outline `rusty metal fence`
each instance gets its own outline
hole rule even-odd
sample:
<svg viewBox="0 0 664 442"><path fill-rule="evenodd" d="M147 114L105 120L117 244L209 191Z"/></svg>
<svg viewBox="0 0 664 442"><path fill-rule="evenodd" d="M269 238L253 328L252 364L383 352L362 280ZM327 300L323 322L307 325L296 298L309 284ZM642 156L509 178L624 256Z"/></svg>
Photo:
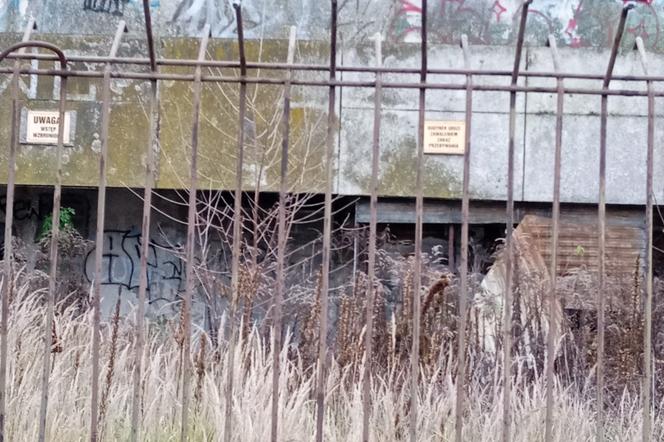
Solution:
<svg viewBox="0 0 664 442"><path fill-rule="evenodd" d="M468 295L471 127L473 120L473 93L493 90L509 93L509 124L506 223L506 247L507 287L504 300L503 349L510 349L512 315L514 196L516 106L517 94L540 93L557 95L553 203L551 285L548 289L548 310L551 323L556 297L556 275L560 212L561 155L565 96L572 94L601 97L599 145L600 149L598 211L599 251L599 284L597 288L597 441L604 441L604 335L605 311L607 104L610 96L647 96L647 189L645 215L647 222L646 288L643 377L642 381L643 441L651 440L652 329L653 153L656 98L664 95L654 89L654 83L664 81L664 76L650 75L643 41L636 39L644 74L639 76L613 76L613 70L631 4L622 9L605 75L564 73L553 35L548 41L555 68L553 72L520 72L524 34L531 0L523 1L512 71L472 69L472 50L466 37L461 39L465 69L430 69L427 64L427 1L422 0L421 68L388 68L382 66L380 37L376 39L376 67L337 66L337 1L331 0L330 65L294 63L295 32L291 29L287 63L249 63L245 56L241 6L235 3L239 52L239 61L205 60L210 31L208 26L201 37L197 60L156 58L149 1L143 0L148 53L148 58L123 58L116 55L126 28L123 22L118 25L109 56L67 56L54 44L30 39L35 23L28 24L21 42L2 50L0 60L14 59L13 68L0 67L0 74L12 76L12 134L9 146L4 255L5 272L0 329L0 441L5 433L7 392L6 388L8 303L12 286L12 229L19 119L18 76L39 75L60 77L59 124L55 186L53 196L52 233L47 314L44 326L44 351L39 440L44 441L49 393L49 371L56 290L64 122L68 78L79 77L103 79L96 238L96 263L92 294L93 322L90 441L98 440L101 252L103 240L109 134L111 82L115 79L139 79L151 82L149 139L145 175L142 236L149 237L155 166L153 144L156 137L160 81L193 82L193 109L186 259L186 289L182 307L185 321L184 354L191 352L191 309L194 290L193 258L195 251L194 225L197 183L197 161L202 83L211 82L240 84L234 221L233 225L231 322L238 302L241 230L241 206L247 84L281 85L284 89L283 105L281 175L279 192L277 278L273 301L274 321L271 439L277 441L280 362L279 355L282 344L282 305L286 288L283 275L287 242L285 202L287 197L290 98L292 86L327 87L329 92L325 172L326 176L321 281L321 314L316 395L316 441L322 441L326 393L329 272L330 267L336 94L339 87L374 88L374 107L368 265L368 281L375 281L378 187L382 100L384 88L419 90L419 120L416 185L416 208L412 340L410 367L410 441L416 440L420 331L420 294L422 283L423 180L425 101L427 90L465 90L465 112L466 136L464 152L459 311L466 312ZM149 241L142 242L138 310L135 334L135 364L131 419L131 440L140 440L141 356L145 341L143 319L145 311ZM553 440L554 380L554 334L549 332L547 341L545 441ZM503 350L503 442L511 441L511 351ZM456 377L456 441L463 441L465 399L466 359L459 356ZM365 364L362 382L363 404L362 441L369 441L370 395L370 364ZM189 385L193 370L190 359L186 358L182 392L181 440L187 439ZM466 355L466 314L458 315L457 354ZM59 62L59 69L21 68L20 60L33 59ZM555 78L557 87L517 85L521 77ZM371 310L367 309L365 343L366 360L371 360L373 324ZM433 73L465 77L465 84L433 83L426 78ZM376 75L372 81L346 81L337 79L338 72L362 72ZM600 80L600 88L566 88L564 79ZM632 89L609 89L612 79L647 84L647 91ZM69 62L104 63L103 72L69 69ZM419 82L385 82L384 74L419 74ZM285 70L284 78L248 76L247 71L256 69ZM240 76L203 75L203 68L239 68ZM305 71L329 73L329 80L297 79L294 74ZM149 74L110 69L115 65L149 65ZM486 77L507 78L506 85L475 85L472 79ZM223 439L229 441L234 430L231 426L232 406L226 408ZM230 405L233 392L233 361L229 361L226 397ZM194 67L193 74L161 73L160 67ZM27 48L44 48L55 55L23 52ZM236 339L237 324L231 323L232 340ZM369 290L371 306L374 290Z"/></svg>

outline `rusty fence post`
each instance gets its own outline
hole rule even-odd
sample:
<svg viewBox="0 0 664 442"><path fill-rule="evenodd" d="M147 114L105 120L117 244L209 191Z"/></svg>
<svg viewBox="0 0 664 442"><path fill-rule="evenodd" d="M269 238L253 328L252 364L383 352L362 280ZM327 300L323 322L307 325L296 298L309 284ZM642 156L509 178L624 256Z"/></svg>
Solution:
<svg viewBox="0 0 664 442"><path fill-rule="evenodd" d="M103 248L105 217L105 209L108 153L110 113L111 101L110 91L111 73L112 64L109 62L105 64L102 91L101 150L99 162L99 178L95 254L95 275L92 289L93 325L92 348L91 408L90 427L90 442L96 442L98 438L99 417L98 413L99 403L98 398L99 382L100 324L100 310ZM115 57L119 48L121 38L127 29L124 21L119 21L109 55L109 57Z"/></svg>
<svg viewBox="0 0 664 442"><path fill-rule="evenodd" d="M334 136L336 93L335 88L336 72L337 32L337 0L331 0L330 53L328 100L328 112L325 163L325 186L324 219L322 246L322 257L320 287L320 316L318 362L316 390L316 433L315 438L316 442L322 442L324 438L324 423L327 368L328 299L329 295L329 280L331 245L332 213L332 196L333 188L335 147Z"/></svg>
<svg viewBox="0 0 664 442"><path fill-rule="evenodd" d="M451 273L456 273L455 264L456 266L455 259L455 224L449 224L448 227L448 268Z"/></svg>
<svg viewBox="0 0 664 442"><path fill-rule="evenodd" d="M559 301L557 297L557 269L560 211L560 194L562 142L564 99L564 83L562 77L558 77L556 81L558 91L557 96L555 139L554 179L552 211L552 238L551 243L550 284L547 303L548 328L546 346L546 401L545 424L545 442L553 442L553 408L554 404L553 391L555 380L554 368L555 350L555 331L558 326L555 322L555 312L556 305ZM547 43L551 52L555 72L560 72L560 60L555 36L549 35Z"/></svg>
<svg viewBox="0 0 664 442"><path fill-rule="evenodd" d="M13 267L12 236L13 214L16 168L16 156L18 144L20 118L19 117L19 80L20 60L14 62L11 84L11 99L12 103L11 116L11 137L9 145L8 164L8 174L7 189L5 201L4 264L4 275L2 295L2 309L0 323L0 442L4 442L5 436L6 404L6 379L8 348L8 335L9 301L13 288ZM28 46L31 34L35 27L35 20L30 20L23 34L22 42L4 50L0 56L0 61L4 60L14 51L18 49L20 53L24 53L24 48Z"/></svg>
<svg viewBox="0 0 664 442"><path fill-rule="evenodd" d="M373 129L370 210L370 226L367 264L368 288L365 317L365 352L362 382L362 442L369 442L370 433L371 399L371 376L373 341L373 319L375 308L375 299L378 282L375 276L377 225L377 206L379 182L378 183L380 152L380 136L382 101L381 72L376 72L376 83L374 93L374 116ZM381 33L376 33L374 37L375 42L376 67L382 67L382 48Z"/></svg>
<svg viewBox="0 0 664 442"><path fill-rule="evenodd" d="M421 17L421 32L420 55L421 59L420 72L420 82L418 108L418 128L416 174L416 196L415 247L413 282L412 342L410 360L410 393L409 440L413 442L417 441L417 429L418 419L420 352L421 300L422 279L421 274L422 257L423 203L423 185L424 151L424 134L426 98L427 64L428 66L427 51L427 0L422 0Z"/></svg>
<svg viewBox="0 0 664 442"><path fill-rule="evenodd" d="M149 131L145 162L145 177L142 218L140 262L138 296L138 302L136 314L133 385L131 413L131 430L130 441L138 442L140 431L141 403L140 401L142 381L142 362L145 339L144 321L148 280L148 256L150 251L152 194L155 177L155 144L158 139L157 129L159 114L159 102L158 81L153 79L150 84ZM143 0L143 4L151 72L156 74L158 70L154 45L149 0Z"/></svg>
<svg viewBox="0 0 664 442"><path fill-rule="evenodd" d="M503 315L503 397L502 441L507 442L511 440L510 430L511 422L512 344L512 300L514 260L515 256L513 243L514 217L514 167L516 120L516 103L517 93L514 89L510 94L508 161L506 227L505 254L506 272L506 284L504 296ZM511 79L511 87L517 86L520 68L528 10L532 0L525 0L522 5L520 22L516 45L514 62Z"/></svg>
<svg viewBox="0 0 664 442"><path fill-rule="evenodd" d="M278 216L278 238L276 288L273 300L273 337L272 356L273 360L272 373L272 398L271 421L271 442L278 442L278 430L280 395L279 383L281 371L280 361L283 344L283 303L285 288L285 274L286 249L288 238L288 233L286 223L286 208L288 193L288 166L289 144L291 87L292 71L288 71L287 80L284 86L283 113L281 122L282 142L280 169L280 182ZM294 59L296 40L296 26L290 28L287 60L287 64L292 64ZM288 392L284 391L284 395Z"/></svg>
<svg viewBox="0 0 664 442"><path fill-rule="evenodd" d="M597 303L597 331L598 343L597 366L597 423L596 438L597 442L604 442L604 390L605 326L605 307L606 283L605 279L606 241L606 164L607 142L608 96L605 92L601 97L600 124L599 180L598 215L599 247L599 257ZM608 91L619 47L625 28L627 16L633 5L628 4L622 10L618 27L612 47L608 66L603 81L602 91Z"/></svg>
<svg viewBox="0 0 664 442"><path fill-rule="evenodd" d="M235 349L237 321L236 315L240 298L240 263L242 251L242 230L243 226L242 203L244 148L246 109L247 81L246 82L247 73L241 4L233 3L236 14L238 45L240 65L239 109L238 132L238 138L234 200L231 275L231 301L229 317L230 338L228 348L227 380L225 396L226 404L224 419L224 442L230 442L231 438L232 424L233 385L234 379Z"/></svg>
<svg viewBox="0 0 664 442"><path fill-rule="evenodd" d="M59 117L58 124L58 135L56 149L56 182L54 187L50 251L50 269L46 319L44 330L44 348L42 378L42 394L40 408L39 432L38 439L41 442L45 441L47 422L46 423L49 391L49 376L51 368L51 355L53 343L54 311L56 302L58 253L60 230L60 216L62 181L62 163L65 123L65 111L67 92L67 76L62 74L60 82L58 113ZM59 53L61 70L67 70L67 61L63 53Z"/></svg>
<svg viewBox="0 0 664 442"><path fill-rule="evenodd" d="M653 258L652 254L653 244L653 179L654 157L655 127L655 102L653 81L647 80L647 87L648 92L647 143L646 205L646 212L645 210L647 239L646 262L646 295L644 313L644 329L643 340L644 352L643 362L642 401L643 413L642 442L650 442L652 435L652 396L651 392L653 355L652 346L652 319L653 297ZM636 37L636 44L640 57L644 74L649 76L648 61L644 43L641 37Z"/></svg>
<svg viewBox="0 0 664 442"><path fill-rule="evenodd" d="M186 278L185 294L183 302L184 311L183 318L184 323L182 361L182 402L181 441L184 442L189 439L188 432L189 428L188 421L190 394L190 380L192 373L191 348L191 336L192 322L191 315L196 276L194 271L195 247L196 240L195 231L197 219L196 204L198 173L197 169L202 85L201 81L202 69L200 64L205 58L210 35L210 26L206 25L202 33L197 60L200 62L195 68L195 78L193 86L192 129L190 177L190 183L188 203L186 254L186 266L185 270Z"/></svg>
<svg viewBox="0 0 664 442"><path fill-rule="evenodd" d="M469 189L470 183L470 172L472 120L472 94L473 90L472 75L468 74L466 78L465 107L465 124L466 135L464 152L462 210L460 271L459 313L457 326L458 333L456 391L455 428L455 442L463 442L463 418L465 407L466 349L466 337L468 301L468 264L470 193ZM461 46L463 53L465 69L471 70L471 55L467 35L463 34L461 40Z"/></svg>

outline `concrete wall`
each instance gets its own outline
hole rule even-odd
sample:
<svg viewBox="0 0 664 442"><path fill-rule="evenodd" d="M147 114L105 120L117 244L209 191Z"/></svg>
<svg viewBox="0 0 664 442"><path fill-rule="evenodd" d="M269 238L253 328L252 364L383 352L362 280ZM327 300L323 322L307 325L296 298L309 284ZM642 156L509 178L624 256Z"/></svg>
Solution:
<svg viewBox="0 0 664 442"><path fill-rule="evenodd" d="M514 192L517 201L545 202L552 201L556 95L531 93L517 95L515 175ZM618 204L645 204L646 124L647 101L645 97L610 97L609 102L607 180L607 202ZM564 106L561 198L563 202L592 203L598 199L600 96L567 95ZM495 92L475 92L473 100L473 115L471 139L471 197L478 199L503 201L506 197L509 93ZM415 194L415 157L418 115L417 108L417 92L391 89L385 92L383 117L380 190L383 195L410 196ZM340 118L341 135L339 192L346 194L366 194L369 189L370 165L369 161L373 108L372 90L346 88L343 92L343 108ZM442 198L458 198L462 195L462 156L425 156L425 195ZM426 105L426 119L464 121L465 91L428 91ZM603 74L609 56L609 50L579 50L569 48L560 50L564 72ZM510 47L473 47L473 67L487 69L508 69L514 54ZM446 46L436 46L429 51L429 65L433 68L463 68L461 49ZM526 49L521 70L553 71L551 53L546 47L531 47ZM616 62L615 75L642 75L640 60L635 52L625 50ZM655 190L658 201L664 197L664 164L661 160L664 148L655 143ZM417 67L419 56L403 52L395 57L392 53L386 57L386 64ZM370 64L370 53L357 50L345 55L348 64ZM664 109L661 101L656 101L656 140L664 136L664 127L657 123ZM431 74L429 82L463 84L463 79ZM600 87L598 81L566 80L565 85L572 87ZM664 69L664 59L657 54L650 57L651 73ZM615 81L611 88L645 90L643 84ZM555 80L529 78L528 85L555 87ZM506 84L506 79L474 79L475 84Z"/></svg>
<svg viewBox="0 0 664 442"><path fill-rule="evenodd" d="M641 204L645 203L646 98L614 97L609 98L607 202L617 204ZM515 198L519 201L551 201L552 187L555 94L518 94L517 110ZM508 121L508 93L498 92L475 92L473 103L471 174L471 196L475 199L502 201L506 196ZM110 137L109 185L139 187L144 184L144 160L147 147L147 108L148 84L140 81L113 80ZM599 96L566 96L563 142L562 201L573 203L595 203L598 194ZM414 195L417 122L417 90L384 89L381 140L381 195L409 198ZM369 190L371 139L373 119L373 89L344 87L339 90L336 128L339 139L335 192L347 195L368 195ZM230 189L233 185L238 120L236 84L204 85L200 146L200 184L202 188ZM290 177L291 189L296 192L320 192L323 188L327 101L325 87L296 87L293 92ZM277 131L281 108L281 86L249 87L249 111L245 127L247 132L245 186L251 190L258 182L263 190L278 190L280 139ZM159 188L180 188L188 183L191 121L191 89L189 83L161 82L159 158L157 184ZM77 112L73 146L65 148L64 183L69 186L96 186L101 127L100 80L75 79L70 82L68 108ZM463 160L460 156L426 156L424 176L424 195L434 198L460 198ZM18 161L18 183L45 186L53 182L54 148L21 143ZM20 79L22 107L33 109L55 109L59 83L51 77L31 77ZM428 91L426 107L428 119L464 120L465 92L461 91ZM608 50L562 48L561 53L564 71L603 74L608 60ZM472 66L484 69L511 69L514 49L508 46L473 46ZM38 35L69 49L70 53L104 54L110 42L109 38ZM401 42L385 47L385 66L419 67L418 46ZM432 68L462 68L462 53L457 46L431 45L428 62ZM285 41L252 42L248 47L250 60L284 61ZM6 145L10 138L9 75L0 77L0 141ZM551 56L547 48L531 45L524 53L522 69L533 71L552 70ZM198 42L192 39L170 38L159 41L165 57L194 57ZM368 43L339 52L339 62L346 65L374 65L373 46ZM297 61L327 62L327 50L324 42L300 42ZM626 49L617 60L615 74L641 75L640 63L635 52ZM208 56L215 59L237 59L235 43L225 40L214 40ZM664 201L662 146L656 142L655 185L657 200ZM120 55L137 56L146 53L142 40L126 39ZM431 74L429 81L463 84L464 78ZM653 53L650 60L652 73L663 71L664 57ZM643 84L614 81L611 87L645 89ZM530 78L528 84L555 87L555 80ZM508 78L475 79L478 84L507 84ZM372 75L343 73L344 80L372 80ZM415 76L389 75L384 81L416 81ZM568 81L566 85L600 87L599 82ZM17 35L5 34L0 37L0 46L16 40ZM656 138L662 138L663 125L656 123ZM98 70L102 67L78 65L74 68ZM0 167L0 180L6 180L6 167ZM657 101L657 117L662 115L662 103ZM1 150L0 160L6 164L6 150ZM319 79L318 73L302 74ZM49 67L44 62L34 66Z"/></svg>
<svg viewBox="0 0 664 442"><path fill-rule="evenodd" d="M31 16L36 18L43 32L70 34L110 34L115 30L115 23L120 19L127 21L131 34L140 35L143 31L143 13L141 0L63 0L48 2L37 0L0 0L0 31L20 31ZM576 47L599 47L610 45L619 9L627 1L619 0L536 0L532 5L529 20L528 39L541 42L549 32L557 35L561 43ZM435 43L452 43L457 41L462 33L468 34L474 44L505 44L513 41L521 0L429 0L430 42ZM342 39L348 42L357 42L376 32L381 32L388 41L418 41L421 18L421 0L357 0L339 3L339 27ZM287 36L286 26L296 25L301 39L320 39L329 36L329 2L314 0L243 0L243 5L246 34L248 38L282 38ZM205 25L210 24L214 37L235 37L235 15L230 0L150 0L154 26L158 36L198 36ZM652 48L662 49L661 20L664 14L661 1L653 0L632 1L639 6L630 19L627 32L645 37Z"/></svg>

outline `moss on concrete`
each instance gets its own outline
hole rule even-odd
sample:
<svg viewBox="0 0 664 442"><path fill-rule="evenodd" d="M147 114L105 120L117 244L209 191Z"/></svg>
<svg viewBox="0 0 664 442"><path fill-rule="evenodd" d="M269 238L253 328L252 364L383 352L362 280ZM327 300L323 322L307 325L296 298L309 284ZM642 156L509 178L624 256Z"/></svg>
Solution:
<svg viewBox="0 0 664 442"><path fill-rule="evenodd" d="M148 138L149 85L145 82L113 79L111 86L112 101L109 132L108 186L143 186L145 161ZM239 87L237 83L204 83L202 94L199 147L199 187L204 188L228 189L234 186L237 149ZM283 87L278 85L257 86L249 85L247 89L247 118L245 122L245 186L253 188L260 175L262 188L275 191L278 185L281 144L280 124ZM192 84L184 82L161 82L160 87L160 149L157 186L163 188L189 187L192 114ZM66 147L63 168L64 185L97 186L101 123L101 79L77 79L69 81L70 96L66 109L77 111L77 125L74 146ZM301 90L293 88L294 104L291 115L290 178L293 191L309 191L322 189L320 174L324 151L324 119L322 113L304 102ZM32 146L20 144L17 162L17 183L32 185L52 184L55 177L55 148L51 146ZM26 76L21 80L26 86L21 89L22 106L34 109L57 109L57 101L53 100L54 81L52 77L39 77L36 96L26 97L30 79ZM45 39L65 48L83 48L81 52L103 54L107 51L108 39L96 37L46 36ZM286 43L280 40L247 43L248 60L283 61L286 57ZM196 58L199 42L195 39L166 39L161 42L161 55L170 58ZM210 43L207 58L237 60L237 46L236 42L215 40ZM0 96L0 121L11 122L10 90L5 87ZM139 56L139 45L128 42L121 50L121 56ZM7 147L11 136L10 124L0 124L0 142ZM298 48L318 57L321 48L319 44L305 43ZM238 75L231 69L204 69L204 75ZM0 44L9 45L18 36L5 34L0 39ZM193 68L167 68L164 72L193 73ZM283 77L284 71L263 72L259 75ZM1 149L0 160L7 165L7 149ZM0 179L6 181L7 169L3 166L0 170ZM52 63L43 62L39 68L51 67Z"/></svg>

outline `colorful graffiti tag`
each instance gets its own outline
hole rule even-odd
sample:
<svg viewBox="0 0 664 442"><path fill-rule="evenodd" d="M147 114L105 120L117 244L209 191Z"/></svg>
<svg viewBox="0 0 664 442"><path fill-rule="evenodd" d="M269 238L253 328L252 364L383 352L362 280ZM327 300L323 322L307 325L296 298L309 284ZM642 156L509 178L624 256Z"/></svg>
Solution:
<svg viewBox="0 0 664 442"><path fill-rule="evenodd" d="M533 3L529 10L530 15L527 34L531 41L543 43L548 34L554 34L560 42L571 47L600 47L610 45L617 20L619 8L622 4L631 3L637 6L629 19L627 32L635 36L641 36L652 49L662 49L660 19L659 14L663 13L661 5L656 6L654 0L538 0ZM507 44L512 41L516 32L515 24L521 10L522 1L518 0L434 0L429 2L428 21L428 39L434 43L457 43L461 34L467 34L473 44ZM388 36L393 41L420 41L422 0L397 0L397 7L389 25Z"/></svg>
<svg viewBox="0 0 664 442"><path fill-rule="evenodd" d="M550 33L557 37L560 44L572 47L603 47L610 46L621 4L632 3L637 6L630 15L627 26L628 35L641 36L651 50L664 51L661 22L664 17L664 0L535 0L529 10L527 37L532 44L543 44ZM0 0L0 31L20 32L30 17L37 19L41 32L72 34L98 34L102 29L112 30L112 20L124 19L131 29L141 29L143 21L141 1L137 0L68 0L46 3L36 0ZM462 34L467 34L472 44L508 44L514 41L522 0L428 0L428 34L430 42L456 44ZM414 42L420 39L422 0L357 0L339 3L339 33L353 44L364 41L377 31L393 42ZM248 39L284 38L290 25L296 25L299 39L324 40L329 36L329 1L299 0L244 0L242 4L245 35ZM229 0L150 0L154 24L162 36L199 36L205 25L209 25L215 38L236 38L235 12Z"/></svg>

